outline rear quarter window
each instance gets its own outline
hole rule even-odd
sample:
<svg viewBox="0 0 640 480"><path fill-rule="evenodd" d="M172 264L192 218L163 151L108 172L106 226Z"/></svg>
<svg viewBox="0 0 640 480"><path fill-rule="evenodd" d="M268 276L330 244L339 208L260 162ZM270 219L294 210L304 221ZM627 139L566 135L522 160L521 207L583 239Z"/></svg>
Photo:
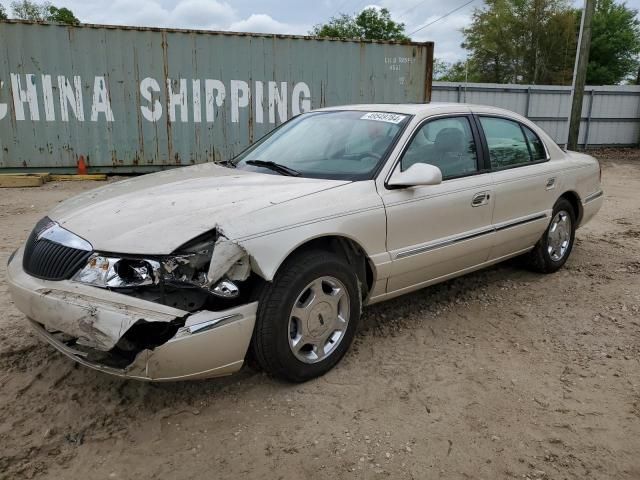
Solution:
<svg viewBox="0 0 640 480"><path fill-rule="evenodd" d="M523 125L522 126L526 137L529 144L533 162L534 161L541 161L546 159L547 157L545 146L539 136L529 128Z"/></svg>

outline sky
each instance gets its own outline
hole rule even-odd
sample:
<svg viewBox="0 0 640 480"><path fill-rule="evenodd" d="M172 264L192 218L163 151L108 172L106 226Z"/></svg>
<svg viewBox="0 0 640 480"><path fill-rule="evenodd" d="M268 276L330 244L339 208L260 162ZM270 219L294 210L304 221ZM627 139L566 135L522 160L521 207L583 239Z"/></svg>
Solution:
<svg viewBox="0 0 640 480"><path fill-rule="evenodd" d="M408 34L437 19L470 0L297 0L52 0L56 6L70 8L82 22L87 23L204 29L293 34L307 34L313 25L324 22L341 12L352 14L370 6L386 7L390 10L393 19L404 23ZM469 24L473 9L483 7L483 0L475 0L470 4L410 36L415 41L435 41L435 57L450 62L466 59L466 52L459 46L463 38L460 30ZM628 0L627 5L640 10L640 0ZM9 11L10 0L0 0ZM582 6L582 0L573 0L576 6Z"/></svg>

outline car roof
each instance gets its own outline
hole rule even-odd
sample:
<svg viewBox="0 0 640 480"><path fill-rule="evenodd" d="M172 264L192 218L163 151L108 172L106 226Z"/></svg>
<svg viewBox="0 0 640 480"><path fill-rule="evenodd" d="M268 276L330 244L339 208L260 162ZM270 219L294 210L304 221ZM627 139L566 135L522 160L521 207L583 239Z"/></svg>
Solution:
<svg viewBox="0 0 640 480"><path fill-rule="evenodd" d="M511 116L518 115L511 111L490 106L460 103L444 102L434 102L430 103L398 103L358 104L327 107L315 110L316 111L350 110L365 111L384 112L404 114L424 116L439 113L455 113L472 111L486 113L492 113Z"/></svg>

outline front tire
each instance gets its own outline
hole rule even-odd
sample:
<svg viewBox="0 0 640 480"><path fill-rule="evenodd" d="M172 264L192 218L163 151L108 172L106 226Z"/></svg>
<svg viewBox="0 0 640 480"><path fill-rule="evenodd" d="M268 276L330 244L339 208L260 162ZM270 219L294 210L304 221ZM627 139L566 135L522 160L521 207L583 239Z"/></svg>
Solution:
<svg viewBox="0 0 640 480"><path fill-rule="evenodd" d="M264 370L273 375L294 382L302 382L322 375L335 366L347 351L353 339L360 315L361 305L357 276L343 258L333 253L322 251L310 251L295 255L283 265L271 284L267 285L260 297L255 329L252 339L252 350L257 361Z"/></svg>
<svg viewBox="0 0 640 480"><path fill-rule="evenodd" d="M572 250L575 238L576 219L576 215L570 202L564 198L560 198L556 203L553 210L551 221L545 232L537 243L533 250L525 256L528 266L533 270L542 273L553 273L560 269L566 262Z"/></svg>

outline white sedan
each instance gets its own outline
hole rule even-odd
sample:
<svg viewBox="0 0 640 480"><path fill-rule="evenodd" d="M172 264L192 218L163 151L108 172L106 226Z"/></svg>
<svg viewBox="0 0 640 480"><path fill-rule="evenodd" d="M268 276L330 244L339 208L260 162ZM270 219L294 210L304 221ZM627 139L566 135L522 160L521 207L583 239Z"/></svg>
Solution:
<svg viewBox="0 0 640 480"><path fill-rule="evenodd" d="M411 105L358 105L312 111L290 120L224 165L204 164L147 175L107 185L61 203L36 225L25 245L10 256L7 280L15 303L39 335L69 357L91 368L126 377L151 380L193 379L230 374L240 368L249 354L268 372L291 381L303 381L324 374L340 360L350 346L364 305L369 305L521 255L536 272L551 273L561 268L573 250L575 230L595 216L603 201L598 161L585 154L562 151L540 128L517 114L496 108L459 104L419 104Z"/></svg>

